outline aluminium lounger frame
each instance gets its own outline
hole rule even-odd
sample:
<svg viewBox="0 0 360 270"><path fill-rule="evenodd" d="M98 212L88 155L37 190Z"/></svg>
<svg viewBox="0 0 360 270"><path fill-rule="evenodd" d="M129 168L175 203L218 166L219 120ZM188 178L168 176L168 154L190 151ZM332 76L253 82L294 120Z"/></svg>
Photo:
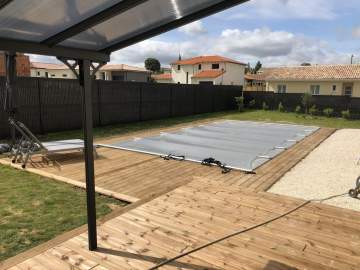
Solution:
<svg viewBox="0 0 360 270"><path fill-rule="evenodd" d="M21 137L15 145L13 145L10 154L11 159L12 157L12 162L15 163L20 160L22 163L22 168L26 168L28 162L32 155L41 154L45 155L63 152L68 151L77 151L75 150L84 151L84 144L80 145L76 142L73 147L69 147L70 143L66 143L66 141L58 141L50 142L55 144L59 142L59 148L55 150L49 150L23 123L12 118L9 118L9 122L21 135ZM97 155L96 148L95 146L94 150L95 158ZM66 147L61 148L61 145L66 146Z"/></svg>

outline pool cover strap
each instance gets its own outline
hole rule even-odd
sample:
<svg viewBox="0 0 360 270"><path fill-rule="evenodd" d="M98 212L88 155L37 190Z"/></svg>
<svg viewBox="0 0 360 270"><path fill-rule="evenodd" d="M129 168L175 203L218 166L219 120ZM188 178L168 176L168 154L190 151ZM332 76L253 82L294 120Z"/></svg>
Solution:
<svg viewBox="0 0 360 270"><path fill-rule="evenodd" d="M169 154L165 156L159 156L165 160L176 160L181 161L185 160L185 156L183 155L177 155Z"/></svg>
<svg viewBox="0 0 360 270"><path fill-rule="evenodd" d="M231 170L231 168L226 167L226 164L222 163L222 162L215 159L211 157L209 158L205 158L207 159L202 160L201 164L206 166L210 166L215 165L221 168L223 174L229 173Z"/></svg>

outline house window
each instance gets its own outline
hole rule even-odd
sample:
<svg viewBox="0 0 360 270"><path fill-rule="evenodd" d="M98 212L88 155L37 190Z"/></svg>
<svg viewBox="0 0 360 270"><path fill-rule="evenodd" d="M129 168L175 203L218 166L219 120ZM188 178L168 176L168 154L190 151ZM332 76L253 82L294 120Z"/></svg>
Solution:
<svg viewBox="0 0 360 270"><path fill-rule="evenodd" d="M40 76L40 72L38 70L37 75L38 76Z"/></svg>
<svg viewBox="0 0 360 270"><path fill-rule="evenodd" d="M287 86L285 85L278 85L277 88L277 93L282 94L286 93L287 89Z"/></svg>
<svg viewBox="0 0 360 270"><path fill-rule="evenodd" d="M55 74L51 74L51 77L55 77Z"/></svg>
<svg viewBox="0 0 360 270"><path fill-rule="evenodd" d="M198 66L199 71L200 70L202 69L202 65L200 63Z"/></svg>
<svg viewBox="0 0 360 270"><path fill-rule="evenodd" d="M312 95L320 95L320 85L311 85L310 90Z"/></svg>
<svg viewBox="0 0 360 270"><path fill-rule="evenodd" d="M337 88L337 86L335 85L333 85L332 90L334 92L336 92Z"/></svg>
<svg viewBox="0 0 360 270"><path fill-rule="evenodd" d="M49 77L49 73L47 72L45 72L45 77L48 78Z"/></svg>
<svg viewBox="0 0 360 270"><path fill-rule="evenodd" d="M220 68L219 64L212 64L212 69L219 69Z"/></svg>
<svg viewBox="0 0 360 270"><path fill-rule="evenodd" d="M347 96L352 96L352 86L346 86L344 90L344 95Z"/></svg>
<svg viewBox="0 0 360 270"><path fill-rule="evenodd" d="M179 64L177 67L177 70L181 71L179 70L181 70L181 66Z"/></svg>
<svg viewBox="0 0 360 270"><path fill-rule="evenodd" d="M63 74L62 77L68 77L68 75L67 74Z"/></svg>

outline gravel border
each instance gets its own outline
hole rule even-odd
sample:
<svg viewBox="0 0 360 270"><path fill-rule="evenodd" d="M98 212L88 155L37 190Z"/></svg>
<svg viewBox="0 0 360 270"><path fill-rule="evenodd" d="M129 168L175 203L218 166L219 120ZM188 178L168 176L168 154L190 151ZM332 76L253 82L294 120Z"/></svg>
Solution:
<svg viewBox="0 0 360 270"><path fill-rule="evenodd" d="M343 129L337 131L312 152L303 160L281 178L268 192L284 195L300 198L308 200L313 199L320 199L339 194L346 193L352 188L354 188L356 179L360 174L360 167L357 163L360 157L360 130L354 129ZM351 198L348 195L323 202L327 204L359 211L360 211L360 200Z"/></svg>

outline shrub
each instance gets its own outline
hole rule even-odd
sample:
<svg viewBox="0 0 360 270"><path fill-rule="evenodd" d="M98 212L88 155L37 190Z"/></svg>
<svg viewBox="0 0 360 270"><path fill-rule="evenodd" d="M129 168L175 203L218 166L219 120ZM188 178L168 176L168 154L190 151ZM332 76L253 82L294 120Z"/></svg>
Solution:
<svg viewBox="0 0 360 270"><path fill-rule="evenodd" d="M315 105L311 106L311 108L309 109L309 113L312 115L316 115L318 112L318 108L317 110L316 105Z"/></svg>
<svg viewBox="0 0 360 270"><path fill-rule="evenodd" d="M302 113L302 109L301 106L297 105L299 106L296 106L295 111L296 114L301 114Z"/></svg>
<svg viewBox="0 0 360 270"><path fill-rule="evenodd" d="M326 108L323 110L323 114L327 117L329 117L333 116L334 112L334 109L330 108Z"/></svg>
<svg viewBox="0 0 360 270"><path fill-rule="evenodd" d="M307 114L309 113L309 109L312 107L313 103L313 98L311 94L309 93L304 93L306 94L302 95L301 102L305 110L306 115Z"/></svg>
<svg viewBox="0 0 360 270"><path fill-rule="evenodd" d="M238 108L239 113L240 112L243 112L244 110L244 97L240 96L242 97L235 97L235 100L237 104Z"/></svg>
<svg viewBox="0 0 360 270"><path fill-rule="evenodd" d="M351 117L351 114L349 110L346 110L341 112L343 118L348 119L352 118Z"/></svg>
<svg viewBox="0 0 360 270"><path fill-rule="evenodd" d="M285 110L284 106L283 105L281 101L278 105L278 111L280 112L284 112Z"/></svg>
<svg viewBox="0 0 360 270"><path fill-rule="evenodd" d="M255 99L254 99L250 101L248 105L250 107L248 108L254 109L256 105L256 103Z"/></svg>
<svg viewBox="0 0 360 270"><path fill-rule="evenodd" d="M265 103L267 102L263 102L262 105L262 109L264 110L268 110L269 108L269 106Z"/></svg>

